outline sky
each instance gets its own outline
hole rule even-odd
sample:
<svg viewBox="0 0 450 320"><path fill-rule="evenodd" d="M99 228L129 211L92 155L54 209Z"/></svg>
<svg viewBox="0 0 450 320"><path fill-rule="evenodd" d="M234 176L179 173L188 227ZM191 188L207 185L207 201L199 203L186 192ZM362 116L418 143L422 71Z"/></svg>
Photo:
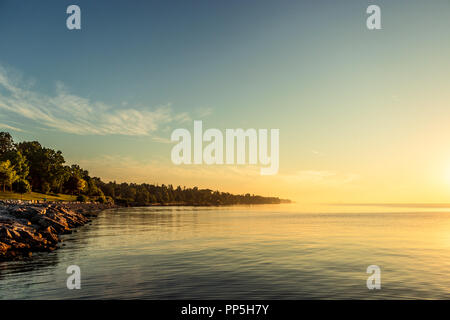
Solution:
<svg viewBox="0 0 450 320"><path fill-rule="evenodd" d="M292 199L297 202L344 203L381 202L450 202L450 59L450 1L432 1L323 1L251 0L131 1L0 0L0 130L9 131L16 141L37 140L43 145L63 151L67 162L80 164L94 176L109 180L195 186L237 193L251 193ZM203 128L232 129L237 128L280 129L280 165L278 175L260 176L259 166L241 165L174 165L171 160L171 132L177 128L193 129L193 120L203 120ZM370 3L381 7L382 30L368 30L366 9ZM81 30L68 30L66 9L71 3L81 7Z"/></svg>

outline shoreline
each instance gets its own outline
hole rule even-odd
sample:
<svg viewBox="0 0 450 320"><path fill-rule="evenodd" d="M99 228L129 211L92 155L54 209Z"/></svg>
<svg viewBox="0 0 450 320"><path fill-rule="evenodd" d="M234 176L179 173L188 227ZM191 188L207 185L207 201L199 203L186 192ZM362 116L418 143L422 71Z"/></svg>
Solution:
<svg viewBox="0 0 450 320"><path fill-rule="evenodd" d="M183 202L179 203L175 202L173 203L157 203L145 204L141 204L135 203L137 204L121 205L116 205L116 207L166 207L170 206L191 207L217 207L238 206L252 206L271 205L290 204L294 202L267 203L245 203L223 204L211 204L187 203Z"/></svg>
<svg viewBox="0 0 450 320"><path fill-rule="evenodd" d="M102 211L117 206L108 204L86 203L62 203L42 202L38 203L22 201L6 200L0 200L0 262L25 259L31 257L34 252L50 252L56 249L61 235L72 233L74 229L92 221L90 218L95 216Z"/></svg>

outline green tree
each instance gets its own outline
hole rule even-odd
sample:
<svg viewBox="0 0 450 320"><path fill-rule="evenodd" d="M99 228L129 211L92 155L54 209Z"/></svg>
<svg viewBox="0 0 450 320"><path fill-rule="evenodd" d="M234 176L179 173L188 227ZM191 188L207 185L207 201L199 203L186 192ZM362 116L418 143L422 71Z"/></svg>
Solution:
<svg viewBox="0 0 450 320"><path fill-rule="evenodd" d="M30 142L22 142L17 145L17 148L28 161L29 165L29 179L33 189L43 191L42 188L44 183L48 183L53 190L57 192L60 190L64 182L67 178L67 172L64 167L65 161L61 151L57 151L47 148L43 148L40 143L36 141Z"/></svg>
<svg viewBox="0 0 450 320"><path fill-rule="evenodd" d="M15 145L11 135L7 132L0 132L0 156L15 149Z"/></svg>
<svg viewBox="0 0 450 320"><path fill-rule="evenodd" d="M141 204L145 204L149 203L150 199L150 195L148 191L144 188L138 190L136 194L136 202L140 203Z"/></svg>
<svg viewBox="0 0 450 320"><path fill-rule="evenodd" d="M86 181L80 177L76 175L74 175L70 177L65 184L65 188L72 194L76 193L79 194L86 188Z"/></svg>
<svg viewBox="0 0 450 320"><path fill-rule="evenodd" d="M31 187L28 181L24 179L21 178L14 183L14 190L20 194L29 193L31 192Z"/></svg>
<svg viewBox="0 0 450 320"><path fill-rule="evenodd" d="M7 152L5 155L6 160L10 160L11 163L18 176L22 179L27 179L30 170L28 162L25 156L18 150L14 150Z"/></svg>
<svg viewBox="0 0 450 320"><path fill-rule="evenodd" d="M87 186L86 191L88 195L93 196L100 196L104 195L101 189L98 188L95 182L95 180L88 177L87 178Z"/></svg>
<svg viewBox="0 0 450 320"><path fill-rule="evenodd" d="M9 186L11 191L12 191L12 184L19 179L18 175L16 173L13 168L10 161L6 160L7 161L0 162L0 182L3 186L3 191L5 191L5 186L7 185Z"/></svg>
<svg viewBox="0 0 450 320"><path fill-rule="evenodd" d="M123 198L129 201L130 202L134 202L136 199L136 188L134 187L129 186L129 187L125 189L123 194Z"/></svg>
<svg viewBox="0 0 450 320"><path fill-rule="evenodd" d="M48 182L44 182L41 187L41 189L42 193L46 194L50 193L51 189L51 187L49 183Z"/></svg>
<svg viewBox="0 0 450 320"><path fill-rule="evenodd" d="M150 194L149 197L149 202L154 204L157 203L157 199L154 194Z"/></svg>

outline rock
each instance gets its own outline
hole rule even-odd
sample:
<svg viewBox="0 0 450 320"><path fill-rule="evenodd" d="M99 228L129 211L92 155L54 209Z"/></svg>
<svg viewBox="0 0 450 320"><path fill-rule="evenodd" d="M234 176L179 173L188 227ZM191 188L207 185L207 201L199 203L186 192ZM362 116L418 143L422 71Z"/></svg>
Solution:
<svg viewBox="0 0 450 320"><path fill-rule="evenodd" d="M55 229L54 228L50 226L43 231L43 235L47 240L51 242L56 243L59 241L59 237L58 236Z"/></svg>
<svg viewBox="0 0 450 320"><path fill-rule="evenodd" d="M12 236L8 229L6 227L2 227L0 230L0 239L12 239Z"/></svg>
<svg viewBox="0 0 450 320"><path fill-rule="evenodd" d="M95 216L94 211L100 211L111 206L105 205L90 205L78 203L72 204L54 204L44 203L36 204L32 202L25 203L9 200L10 201L0 200L0 261L11 260L30 257L33 251L51 251L56 249L60 239L59 235L64 234L71 233L74 228L81 226L91 221L87 216Z"/></svg>
<svg viewBox="0 0 450 320"><path fill-rule="evenodd" d="M11 246L7 244L0 242L0 254L5 254L7 250L11 248Z"/></svg>

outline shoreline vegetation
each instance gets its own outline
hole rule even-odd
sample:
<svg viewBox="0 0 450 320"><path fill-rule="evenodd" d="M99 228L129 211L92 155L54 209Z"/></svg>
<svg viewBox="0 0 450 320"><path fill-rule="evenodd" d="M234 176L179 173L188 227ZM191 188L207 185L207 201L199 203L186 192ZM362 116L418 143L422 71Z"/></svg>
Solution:
<svg viewBox="0 0 450 320"><path fill-rule="evenodd" d="M206 206L213 206L243 204L272 204L287 203L291 201L274 197L265 197L248 193L239 195L208 189L190 188L170 185L165 185L127 183L105 182L97 177L91 177L88 171L76 164L66 165L62 152L44 147L37 141L26 141L15 143L11 135L7 132L0 132L0 199L47 200L58 201L97 202L103 204L114 204L122 206L171 205ZM43 194L42 199L39 199L38 193Z"/></svg>

